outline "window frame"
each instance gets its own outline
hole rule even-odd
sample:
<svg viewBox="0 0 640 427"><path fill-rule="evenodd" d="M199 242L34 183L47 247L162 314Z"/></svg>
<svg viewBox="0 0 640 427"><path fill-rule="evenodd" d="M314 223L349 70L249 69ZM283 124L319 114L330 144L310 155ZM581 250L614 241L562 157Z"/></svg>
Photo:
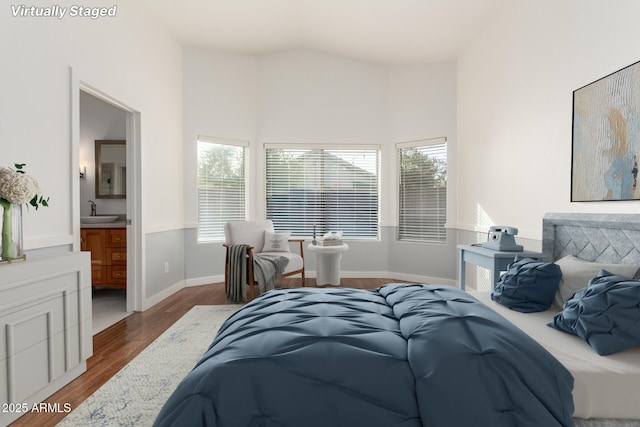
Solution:
<svg viewBox="0 0 640 427"><path fill-rule="evenodd" d="M265 218L269 219L268 197L269 199L268 178L268 168L267 164L269 156L267 152L269 149L296 150L304 151L305 150L340 151L355 151L359 150L376 152L376 160L375 164L376 172L375 178L376 192L376 204L375 202L376 213L375 236L359 236L345 235L342 240L379 241L381 237L381 228L380 224L381 208L381 154L382 156L381 146L377 144L352 144L347 143L343 144L327 143L263 143L264 167L263 180L264 184L263 189L264 198L263 196ZM309 233L301 234L292 234L292 237L305 238L313 238L313 226L309 228ZM322 237L323 232L319 228L316 233L316 238ZM278 223L274 220L275 230L279 230ZM280 231L292 231L284 228ZM338 231L332 229L328 231Z"/></svg>
<svg viewBox="0 0 640 427"><path fill-rule="evenodd" d="M429 244L447 244L447 230L446 226L447 218L448 194L448 176L449 162L447 137L437 137L405 142L396 143L396 151L397 183L396 187L397 195L397 209L396 213L397 227L395 235L396 241ZM435 230L429 235L417 237L405 237L402 231L403 223L402 219L403 215L402 200L403 194L402 187L403 183L402 179L403 175L402 166L402 150L404 149L428 147L437 145L443 145L446 170L445 173L445 187L444 191L445 199L445 205L443 210L444 216L444 220L441 229ZM434 237L431 236L438 235Z"/></svg>
<svg viewBox="0 0 640 427"><path fill-rule="evenodd" d="M220 222L223 223L229 220L246 220L248 217L250 197L249 199L250 167L250 145L249 141L226 138L214 137L203 135L198 135L196 142L196 206L197 218L196 237L197 243L225 242L224 227L220 235L209 238L203 238L201 235L201 227L200 190L200 161L199 154L200 148L199 143L205 143L225 146L240 147L243 149L243 174L244 194L243 213L242 217L234 218L230 218L226 221L221 219Z"/></svg>

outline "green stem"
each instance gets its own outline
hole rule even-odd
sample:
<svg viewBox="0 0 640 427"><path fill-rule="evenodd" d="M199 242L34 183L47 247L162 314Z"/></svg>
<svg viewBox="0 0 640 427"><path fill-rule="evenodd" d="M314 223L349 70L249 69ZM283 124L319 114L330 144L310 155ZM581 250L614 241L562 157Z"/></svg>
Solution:
<svg viewBox="0 0 640 427"><path fill-rule="evenodd" d="M14 259L13 246L13 232L12 227L11 204L4 199L0 199L0 204L3 208L3 215L2 228L1 239L2 243L1 254L0 259Z"/></svg>

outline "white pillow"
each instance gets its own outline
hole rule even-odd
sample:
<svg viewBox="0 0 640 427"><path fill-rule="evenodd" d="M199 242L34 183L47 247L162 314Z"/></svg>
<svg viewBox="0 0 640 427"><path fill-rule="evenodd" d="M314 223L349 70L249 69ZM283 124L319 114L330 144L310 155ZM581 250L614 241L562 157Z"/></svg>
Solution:
<svg viewBox="0 0 640 427"><path fill-rule="evenodd" d="M560 307L580 289L587 287L588 283L592 278L596 277L601 269L608 271L613 274L618 274L633 278L638 270L638 266L630 266L618 264L609 264L592 262L580 259L574 256L567 256L555 262L562 269L562 278L555 296L554 303Z"/></svg>
<svg viewBox="0 0 640 427"><path fill-rule="evenodd" d="M289 232L278 233L269 231L265 231L265 235L264 246L261 252L290 252L289 243L288 241L291 233Z"/></svg>

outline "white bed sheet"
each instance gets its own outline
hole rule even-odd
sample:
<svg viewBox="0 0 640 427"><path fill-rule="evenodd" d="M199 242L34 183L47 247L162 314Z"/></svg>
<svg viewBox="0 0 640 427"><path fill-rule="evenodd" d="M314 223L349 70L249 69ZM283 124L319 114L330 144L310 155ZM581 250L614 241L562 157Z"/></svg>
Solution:
<svg viewBox="0 0 640 427"><path fill-rule="evenodd" d="M640 345L622 352L607 356L600 356L581 338L550 328L547 324L560 309L555 306L545 312L535 313L522 313L511 310L491 300L491 292L468 292L529 335L544 347L570 371L574 378L574 418L607 418L640 419Z"/></svg>

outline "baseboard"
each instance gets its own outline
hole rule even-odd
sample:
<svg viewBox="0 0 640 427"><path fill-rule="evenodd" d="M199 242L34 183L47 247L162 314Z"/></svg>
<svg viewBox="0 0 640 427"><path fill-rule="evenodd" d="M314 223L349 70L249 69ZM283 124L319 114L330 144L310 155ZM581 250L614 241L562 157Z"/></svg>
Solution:
<svg viewBox="0 0 640 427"><path fill-rule="evenodd" d="M148 309L185 287L185 281L181 280L168 288L156 294L151 297L144 299L142 305L142 312Z"/></svg>
<svg viewBox="0 0 640 427"><path fill-rule="evenodd" d="M224 282L224 275L218 275L214 276L209 276L187 279L186 282L186 287L204 285L216 283L220 283Z"/></svg>

